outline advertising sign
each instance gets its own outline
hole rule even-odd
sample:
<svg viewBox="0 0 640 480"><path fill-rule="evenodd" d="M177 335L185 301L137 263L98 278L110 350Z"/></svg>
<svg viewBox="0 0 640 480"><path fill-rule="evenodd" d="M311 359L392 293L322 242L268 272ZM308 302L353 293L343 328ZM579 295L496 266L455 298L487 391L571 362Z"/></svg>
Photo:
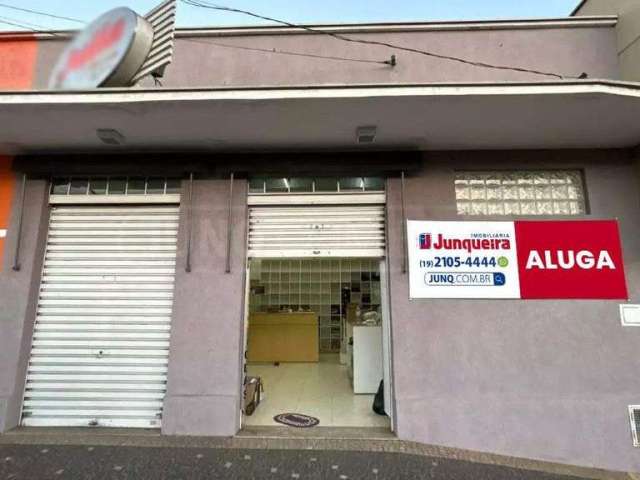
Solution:
<svg viewBox="0 0 640 480"><path fill-rule="evenodd" d="M132 77L137 73L150 51L154 34L152 26L128 7L119 7L105 13L90 24L76 36L64 50L52 72L49 81L49 89L88 89L103 86L127 86Z"/></svg>
<svg viewBox="0 0 640 480"><path fill-rule="evenodd" d="M409 250L411 298L519 298L520 294L517 259L515 245L515 235L513 222L413 222L408 223L408 235L411 240Z"/></svg>
<svg viewBox="0 0 640 480"><path fill-rule="evenodd" d="M587 299L628 299L617 221L526 221L504 222L465 222L409 221L407 226L409 259L410 298Z"/></svg>

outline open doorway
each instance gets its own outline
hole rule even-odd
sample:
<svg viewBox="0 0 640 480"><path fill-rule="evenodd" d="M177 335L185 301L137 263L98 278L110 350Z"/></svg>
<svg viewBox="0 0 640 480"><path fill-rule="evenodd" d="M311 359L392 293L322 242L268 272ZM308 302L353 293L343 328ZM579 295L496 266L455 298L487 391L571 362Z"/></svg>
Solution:
<svg viewBox="0 0 640 480"><path fill-rule="evenodd" d="M300 414L316 418L324 427L365 427L392 428L390 415L374 413L374 398L384 377L389 384L390 358L388 346L389 319L383 261L378 258L270 258L249 260L246 325L246 378L259 378L264 387L259 403L251 414L243 414L243 426L279 426L274 417L288 413ZM390 389L386 388L384 410L391 412Z"/></svg>

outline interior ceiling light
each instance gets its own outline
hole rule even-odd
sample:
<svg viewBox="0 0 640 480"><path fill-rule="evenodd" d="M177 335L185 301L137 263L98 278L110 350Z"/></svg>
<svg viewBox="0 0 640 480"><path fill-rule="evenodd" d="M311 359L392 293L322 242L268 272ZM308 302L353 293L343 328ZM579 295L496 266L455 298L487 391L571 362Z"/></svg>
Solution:
<svg viewBox="0 0 640 480"><path fill-rule="evenodd" d="M124 135L117 130L113 129L102 128L96 130L97 137L105 144L110 145L122 145L125 143L125 139Z"/></svg>
<svg viewBox="0 0 640 480"><path fill-rule="evenodd" d="M359 144L369 144L374 142L376 136L377 130L377 126L361 126L356 129L356 139Z"/></svg>

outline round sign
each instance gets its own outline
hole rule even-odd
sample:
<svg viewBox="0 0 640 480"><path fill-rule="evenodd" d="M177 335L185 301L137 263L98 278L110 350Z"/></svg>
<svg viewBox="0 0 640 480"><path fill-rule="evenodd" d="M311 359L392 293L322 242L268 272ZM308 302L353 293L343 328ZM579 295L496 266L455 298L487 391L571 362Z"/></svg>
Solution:
<svg viewBox="0 0 640 480"><path fill-rule="evenodd" d="M69 43L56 63L49 80L49 87L55 89L84 89L102 86L126 86L143 64L150 50L153 39L153 28L146 20L140 17L132 9L121 7L105 13L90 24Z"/></svg>

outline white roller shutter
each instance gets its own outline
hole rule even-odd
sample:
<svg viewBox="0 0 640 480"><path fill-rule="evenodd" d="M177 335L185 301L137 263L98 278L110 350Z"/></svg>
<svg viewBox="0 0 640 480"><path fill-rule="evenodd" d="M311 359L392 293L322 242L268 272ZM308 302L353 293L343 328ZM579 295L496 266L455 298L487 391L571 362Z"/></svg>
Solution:
<svg viewBox="0 0 640 480"><path fill-rule="evenodd" d="M251 206L249 216L249 258L304 257L385 257L385 205L323 205L265 206Z"/></svg>
<svg viewBox="0 0 640 480"><path fill-rule="evenodd" d="M176 255L176 245L179 215L177 206L69 206L53 207L51 217L22 413L22 426L92 426L156 428L160 426L165 393Z"/></svg>

